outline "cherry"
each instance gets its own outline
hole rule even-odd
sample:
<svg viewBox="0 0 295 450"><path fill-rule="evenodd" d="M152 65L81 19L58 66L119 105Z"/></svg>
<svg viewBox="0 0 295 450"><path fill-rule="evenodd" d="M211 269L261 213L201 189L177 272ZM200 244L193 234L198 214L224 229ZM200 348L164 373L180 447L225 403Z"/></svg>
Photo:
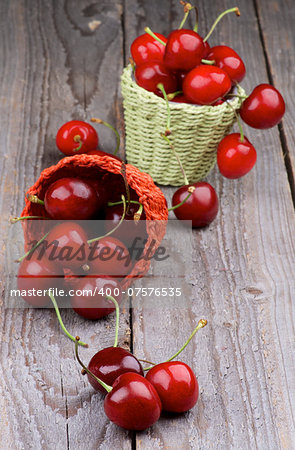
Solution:
<svg viewBox="0 0 295 450"><path fill-rule="evenodd" d="M170 101L174 102L179 103L190 103L185 96L186 95L181 94L176 96Z"/></svg>
<svg viewBox="0 0 295 450"><path fill-rule="evenodd" d="M164 63L167 68L174 71L179 70L184 70L189 71L201 63L204 51L204 47L203 40L199 34L192 30L186 29L181 29L179 30L173 30L168 37L164 57ZM167 93L166 87L165 89Z"/></svg>
<svg viewBox="0 0 295 450"><path fill-rule="evenodd" d="M85 276L77 283L74 296L71 297L71 303L73 308L76 313L85 318L93 320L99 319L108 315L114 311L115 307L112 302L108 297L113 296L118 303L121 299L121 291L118 282L114 279L105 276L97 277Z"/></svg>
<svg viewBox="0 0 295 450"><path fill-rule="evenodd" d="M202 58L207 59L208 59L207 57L209 53L211 48L208 42L209 41L203 41L204 46L204 50L203 53Z"/></svg>
<svg viewBox="0 0 295 450"><path fill-rule="evenodd" d="M163 62L163 58L165 50L165 45L162 44L157 40L151 36L145 33L145 34L139 36L135 39L131 45L131 54L134 61L137 66L145 62L150 61L158 61ZM157 37L165 43L167 42L167 38L159 33L155 33Z"/></svg>
<svg viewBox="0 0 295 450"><path fill-rule="evenodd" d="M68 156L85 153L98 147L98 136L96 130L89 124L83 121L73 120L68 122L61 126L57 133L56 138L56 144L61 152Z"/></svg>
<svg viewBox="0 0 295 450"><path fill-rule="evenodd" d="M140 220L135 223L134 216L138 211L140 205L137 203L132 203L132 201L129 205L129 210L126 212L125 217L122 223L114 233L112 233L112 236L117 238L124 243L127 247L137 238L135 237L139 237L142 241L147 238L146 225L146 216L144 210L142 212L140 216ZM122 218L123 214L123 204L118 204L120 205L108 206L105 210L105 232L108 233L118 224Z"/></svg>
<svg viewBox="0 0 295 450"><path fill-rule="evenodd" d="M181 413L189 410L195 405L198 399L199 391L198 383L195 375L191 368L185 363L177 361L170 361L161 363L151 368L145 378L155 387L162 403L163 410L176 413Z"/></svg>
<svg viewBox="0 0 295 450"><path fill-rule="evenodd" d="M108 347L98 352L93 356L88 365L88 369L97 377L109 385L113 385L116 378L124 373L133 372L143 376L144 374L141 364L133 354L126 350L120 347ZM88 374L88 379L90 383L95 389L105 393L107 392L103 386L94 379L94 377Z"/></svg>
<svg viewBox="0 0 295 450"><path fill-rule="evenodd" d="M252 169L256 162L257 156L256 151L254 147L245 136L241 139L240 133L232 133L221 140L218 146L217 153L217 164L222 175L228 178L233 179L239 178L245 175Z"/></svg>
<svg viewBox="0 0 295 450"><path fill-rule="evenodd" d="M107 276L118 278L126 276L131 270L132 266L129 252L124 244L120 241L112 236L107 236L100 239L92 244L92 251L90 248L91 260L89 257L88 264L90 268L88 275L109 275Z"/></svg>
<svg viewBox="0 0 295 450"><path fill-rule="evenodd" d="M39 256L36 252L21 261L18 271L17 280L18 288L21 292L22 298L28 303L36 307L45 307L50 301L50 299L46 292L49 288L53 288L56 284L58 275L56 269L55 264L44 257L39 260ZM42 295L38 296L36 292L34 293L33 289L42 291Z"/></svg>
<svg viewBox="0 0 295 450"><path fill-rule="evenodd" d="M265 129L273 127L280 122L285 112L285 103L283 97L277 89L268 84L261 84L256 86L252 92L242 104L240 111L240 115L245 123L254 128L261 129Z"/></svg>
<svg viewBox="0 0 295 450"><path fill-rule="evenodd" d="M163 83L166 93L171 93L177 91L177 80L175 76L168 70L164 64L160 62L149 61L136 67L135 72L135 79L138 85L143 88L154 93L159 96L163 96L161 92L158 88L158 84Z"/></svg>
<svg viewBox="0 0 295 450"><path fill-rule="evenodd" d="M94 150L92 150L87 153L89 155L99 156L103 157L105 156L112 157L117 160L121 162L122 162L122 159L116 155L105 152L98 149Z"/></svg>
<svg viewBox="0 0 295 450"><path fill-rule="evenodd" d="M69 268L74 270L82 266L85 262L87 258L86 253L88 251L87 236L83 228L78 223L66 221L56 225L49 233L46 239L47 245L46 254L51 261L65 268Z"/></svg>
<svg viewBox="0 0 295 450"><path fill-rule="evenodd" d="M157 392L153 385L147 379L136 373L124 373L116 379L112 386L112 390L106 395L104 403L104 409L108 418L117 425L128 430L144 430L152 425L159 419L162 409L161 401Z"/></svg>
<svg viewBox="0 0 295 450"><path fill-rule="evenodd" d="M203 182L198 182L191 185L186 185L178 189L173 195L172 202L173 207L180 204L182 202L187 198L184 204L173 210L178 220L185 220L192 221L192 227L203 227L211 223L218 213L218 198L214 189L209 183ZM190 186L196 187L195 189L189 197L188 196Z"/></svg>
<svg viewBox="0 0 295 450"><path fill-rule="evenodd" d="M224 70L228 74L230 78L233 83L237 83L241 81L246 75L246 71L244 63L238 54L230 47L224 45L220 45L211 48L206 58L208 60L215 61L215 65Z"/></svg>
<svg viewBox="0 0 295 450"><path fill-rule="evenodd" d="M218 67L207 65L200 65L188 73L183 82L183 92L187 99L193 103L204 105L212 104L229 92L231 88L231 80L226 72Z"/></svg>
<svg viewBox="0 0 295 450"><path fill-rule="evenodd" d="M104 387L108 393L105 398L104 403L104 409L107 416L114 423L123 428L130 430L143 430L153 425L160 417L162 406L160 399L153 385L141 375L137 373L131 372L124 373L115 380L112 386L105 383L91 372L81 361L78 354L78 343L80 339L77 335L76 339L75 348L76 358L85 371Z"/></svg>
<svg viewBox="0 0 295 450"><path fill-rule="evenodd" d="M45 194L44 205L45 203L45 209L52 219L72 219L79 220L91 218L103 205L104 200L103 196L100 198L95 191L93 187L81 179L75 178L61 178L50 185Z"/></svg>

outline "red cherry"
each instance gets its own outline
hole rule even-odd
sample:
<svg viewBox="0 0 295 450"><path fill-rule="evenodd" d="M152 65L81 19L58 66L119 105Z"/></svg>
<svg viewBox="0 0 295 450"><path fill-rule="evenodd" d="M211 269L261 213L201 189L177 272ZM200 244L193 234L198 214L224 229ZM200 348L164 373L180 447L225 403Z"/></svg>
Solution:
<svg viewBox="0 0 295 450"><path fill-rule="evenodd" d="M96 353L89 362L88 369L98 378L108 385L112 386L117 377L128 372L133 372L143 376L144 374L141 364L133 354L123 348L117 347L108 347ZM105 394L107 392L102 385L97 382L91 375L87 374L89 382L95 389L100 391Z"/></svg>
<svg viewBox="0 0 295 450"><path fill-rule="evenodd" d="M163 410L177 413L181 413L189 410L195 405L198 399L199 391L198 383L195 375L191 368L185 363L177 361L171 361L158 364L151 369L150 369L146 377L146 378L155 388L159 396L162 403Z"/></svg>
<svg viewBox="0 0 295 450"><path fill-rule="evenodd" d="M231 48L223 45L219 45L211 48L206 58L206 59L214 61L216 66L224 70L229 76L233 83L237 83L241 81L245 77L246 73L246 69L244 63L238 54Z"/></svg>
<svg viewBox="0 0 295 450"><path fill-rule="evenodd" d="M192 221L192 227L203 227L211 223L218 213L218 198L214 189L209 183L203 182L198 182L191 185L181 186L174 194L172 200L172 205L175 206L185 200L189 193L188 188L190 186L194 186L195 190L183 205L175 209L174 212L178 220L185 220Z"/></svg>
<svg viewBox="0 0 295 450"><path fill-rule="evenodd" d="M205 41L205 43L203 40L204 47L204 51L203 54L202 59L207 59L207 57L209 53L211 48L208 42L209 41Z"/></svg>
<svg viewBox="0 0 295 450"><path fill-rule="evenodd" d="M281 120L285 112L285 103L283 97L277 89L268 84L261 84L256 86L252 92L242 104L240 111L240 115L244 122L253 128L262 129L270 128L278 124Z"/></svg>
<svg viewBox="0 0 295 450"><path fill-rule="evenodd" d="M98 149L96 150L92 150L87 153L89 155L102 156L106 156L111 157L121 162L122 162L122 159L116 155L105 152Z"/></svg>
<svg viewBox="0 0 295 450"><path fill-rule="evenodd" d="M200 65L188 73L183 82L183 92L187 99L193 103L205 105L213 104L214 103L228 93L231 88L231 80L226 72L218 67L207 65Z"/></svg>
<svg viewBox="0 0 295 450"><path fill-rule="evenodd" d="M136 373L125 373L118 377L115 381L110 392L106 395L104 403L104 409L107 416L114 423L123 428L130 430L144 430L154 424L159 418L161 413L162 407L160 399L154 387L147 379Z"/></svg>
<svg viewBox="0 0 295 450"><path fill-rule="evenodd" d="M82 266L85 262L87 258L86 253L88 251L87 236L83 228L78 223L66 221L57 225L51 230L46 238L47 245L46 254L50 261L61 266L61 267L75 270Z"/></svg>
<svg viewBox="0 0 295 450"><path fill-rule="evenodd" d="M130 255L125 245L120 241L112 236L107 236L91 244L92 249L89 256L88 265L90 266L89 275L109 275L107 276L118 278L126 276L131 270L132 266Z"/></svg>
<svg viewBox="0 0 295 450"><path fill-rule="evenodd" d="M167 69L163 63L150 61L142 64L136 67L135 72L135 79L138 85L143 88L154 93L159 96L163 96L161 92L157 87L158 83L162 83L167 94L177 91L177 80L175 76Z"/></svg>
<svg viewBox="0 0 295 450"><path fill-rule="evenodd" d="M163 58L165 50L165 46L158 41L147 33L139 36L135 39L131 45L131 54L134 61L137 66L145 62L150 61L158 61L163 62ZM158 32L154 34L165 43L167 42L167 38Z"/></svg>
<svg viewBox="0 0 295 450"><path fill-rule="evenodd" d="M60 151L66 155L70 156L78 154L86 153L97 148L99 139L96 131L91 125L83 121L73 120L68 122L61 126L57 133L56 138L56 144Z"/></svg>
<svg viewBox="0 0 295 450"><path fill-rule="evenodd" d="M33 254L23 260L20 264L17 277L18 290L23 291L22 298L31 305L38 307L45 307L50 301L49 296L43 291L56 287L57 279L58 275L54 263L50 261L44 256L39 260L39 254L34 252ZM42 291L42 295L34 295L33 289ZM32 295L28 295L31 291Z"/></svg>
<svg viewBox="0 0 295 450"><path fill-rule="evenodd" d="M100 198L95 191L93 187L81 179L75 178L61 178L50 185L45 194L45 209L52 219L77 220L89 219L103 206L104 200L103 196Z"/></svg>
<svg viewBox="0 0 295 450"><path fill-rule="evenodd" d="M147 238L146 227L146 216L144 210L142 213L138 222L134 222L134 214L139 210L139 204L130 203L129 210L120 226L119 225L118 229L111 235L117 238L124 243L128 248L137 237L141 239L141 243ZM118 205L105 207L105 233L107 233L116 227L120 221L122 217L124 209L122 204Z"/></svg>
<svg viewBox="0 0 295 450"><path fill-rule="evenodd" d="M181 95L178 95L171 100L172 102L181 103L190 103L187 99L183 94L179 94Z"/></svg>
<svg viewBox="0 0 295 450"><path fill-rule="evenodd" d="M178 84L178 88L180 92L182 90L182 86L184 79L188 72L189 71L178 71L173 74L176 76Z"/></svg>
<svg viewBox="0 0 295 450"><path fill-rule="evenodd" d="M252 169L256 162L257 156L255 148L246 137L241 141L240 133L233 133L223 138L218 145L217 156L217 164L222 175L228 178L233 179L239 178L245 175Z"/></svg>
<svg viewBox="0 0 295 450"><path fill-rule="evenodd" d="M115 310L114 304L105 297L109 294L116 299L119 304L121 297L121 291L118 283L116 280L106 277L94 278L90 276L87 276L82 278L75 288L75 295L71 297L71 303L73 308L76 313L85 318L93 320L99 319L108 315Z"/></svg>
<svg viewBox="0 0 295 450"><path fill-rule="evenodd" d="M174 30L169 34L165 50L164 59L164 63L167 68L174 71L179 70L183 70L188 71L200 64L203 57L204 49L204 45L203 40L199 34L194 31L187 29L182 29L180 30Z"/></svg>

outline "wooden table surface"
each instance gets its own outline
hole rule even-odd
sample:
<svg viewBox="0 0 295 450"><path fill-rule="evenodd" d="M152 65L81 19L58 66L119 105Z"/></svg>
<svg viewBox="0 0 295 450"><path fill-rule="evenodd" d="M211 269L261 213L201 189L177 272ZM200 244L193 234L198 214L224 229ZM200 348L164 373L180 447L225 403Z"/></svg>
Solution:
<svg viewBox="0 0 295 450"><path fill-rule="evenodd" d="M218 218L208 228L194 232L193 264L190 275L193 280L194 300L192 307L176 315L174 310L153 311L144 307L122 312L120 320L120 345L130 346L138 357L161 361L182 345L188 333L202 316L208 319L208 326L200 332L180 358L192 366L199 380L200 396L197 407L180 417L164 417L147 432L135 433L124 431L109 422L103 412L103 399L87 384L74 360L73 344L61 333L53 310L8 309L2 308L0 319L1 339L0 410L0 449L227 449L295 449L295 317L294 260L295 244L294 190L295 52L295 4L293 0L238 0L241 18L231 15L224 18L210 39L211 45L229 44L245 59L248 75L242 83L248 93L258 83L271 82L284 94L288 109L282 124L270 130L262 131L245 127L246 134L256 147L258 154L257 165L251 173L239 180L225 180L215 168L207 179L216 188L220 201ZM10 216L19 215L24 205L24 192L38 177L42 169L57 162L61 156L55 146L55 134L61 124L73 118L85 120L97 116L115 124L122 133L124 128L119 81L123 66L128 62L130 44L146 25L159 32L166 34L181 21L182 10L177 1L136 0L66 1L0 0L0 32L1 194L1 292L4 293L8 274L4 262ZM85 321L70 310L62 310L62 317L71 331L79 332L91 347L82 353L86 362L97 349L113 343L114 315L98 323ZM200 0L198 4L200 20L199 32L205 35L219 12L236 5L230 0ZM99 128L102 149L112 152L115 142L108 129ZM165 193L170 199L173 188L165 188Z"/></svg>

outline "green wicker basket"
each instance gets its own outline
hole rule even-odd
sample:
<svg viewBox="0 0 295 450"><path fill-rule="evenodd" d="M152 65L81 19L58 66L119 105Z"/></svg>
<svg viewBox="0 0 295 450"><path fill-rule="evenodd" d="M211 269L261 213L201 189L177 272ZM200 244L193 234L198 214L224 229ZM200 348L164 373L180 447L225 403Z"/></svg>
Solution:
<svg viewBox="0 0 295 450"><path fill-rule="evenodd" d="M126 157L128 162L143 171L149 173L155 182L164 185L178 186L183 184L183 177L176 159L168 143L161 137L161 133L165 132L167 119L167 109L165 101L161 98L137 85L133 78L131 64L123 70L121 78L121 86L123 101L126 137ZM178 154L187 175L189 182L195 182L204 178L214 166L216 161L216 150L219 142L231 129L236 120L235 110L239 110L242 100L236 96L232 98L230 107L226 102L217 106L201 106L170 102L171 118L171 128L172 133L169 138ZM238 94L245 95L245 91L238 86Z"/></svg>

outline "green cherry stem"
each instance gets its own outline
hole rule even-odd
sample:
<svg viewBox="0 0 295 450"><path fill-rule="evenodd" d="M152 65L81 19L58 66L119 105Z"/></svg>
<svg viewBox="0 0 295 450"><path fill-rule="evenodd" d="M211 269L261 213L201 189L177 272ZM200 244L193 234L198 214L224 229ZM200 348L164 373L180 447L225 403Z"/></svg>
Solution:
<svg viewBox="0 0 295 450"><path fill-rule="evenodd" d="M123 202L121 199L121 201L113 202L108 202L107 206L116 206L124 203ZM141 205L140 204L140 202L139 201L131 200L130 199L130 203L135 204Z"/></svg>
<svg viewBox="0 0 295 450"><path fill-rule="evenodd" d="M11 217L9 220L11 224L14 224L18 222L18 221L30 219L44 219L49 220L51 219L43 216L22 216L20 217Z"/></svg>
<svg viewBox="0 0 295 450"><path fill-rule="evenodd" d="M198 323L197 327L195 328L187 340L181 348L174 354L168 359L163 362L167 362L171 361L177 357L186 347L190 342L194 336L197 332L199 330L207 325L207 320L205 319L201 319ZM153 366L145 368L142 370L146 371L150 370Z"/></svg>
<svg viewBox="0 0 295 450"><path fill-rule="evenodd" d="M240 16L240 12L238 7L233 7L235 8L231 8L225 11L219 15L213 24L209 32L203 40L205 42L208 40L215 28L221 19L226 15L233 12L238 16Z"/></svg>
<svg viewBox="0 0 295 450"><path fill-rule="evenodd" d="M209 65L214 65L215 63L215 61L213 60L209 60L203 59L200 61L204 64Z"/></svg>
<svg viewBox="0 0 295 450"><path fill-rule="evenodd" d="M188 189L189 194L188 192L188 194L183 201L178 204L174 206L169 208L168 211L172 211L180 207L188 200L195 190L196 189L195 186L189 186Z"/></svg>
<svg viewBox="0 0 295 450"><path fill-rule="evenodd" d="M115 333L115 338L114 342L113 347L117 347L118 343L119 322L119 314L120 316L119 306L118 302L115 299L115 298L109 295L107 295L106 298L114 303L116 311L116 316Z"/></svg>
<svg viewBox="0 0 295 450"><path fill-rule="evenodd" d="M172 133L170 132L171 118L171 112L169 102L169 100L163 84L161 83L160 82L157 86L158 89L162 92L164 99L166 103L167 113L167 117L166 132L168 135Z"/></svg>
<svg viewBox="0 0 295 450"><path fill-rule="evenodd" d="M56 301L49 289L48 294L53 304L58 320L61 327L63 331L68 338L74 342L76 341L74 336L71 335L66 328L62 320L58 306ZM85 343L79 340L79 345L88 348L88 344Z"/></svg>
<svg viewBox="0 0 295 450"><path fill-rule="evenodd" d="M76 152L80 150L82 148L83 142L80 135L75 135L73 139L75 143L79 143L79 146L75 148L73 148L73 151Z"/></svg>
<svg viewBox="0 0 295 450"><path fill-rule="evenodd" d="M189 184L189 182L182 164L180 159L173 145L170 140L165 134L161 134L162 138L168 143L175 156L177 160L184 179L184 184L187 185Z"/></svg>
<svg viewBox="0 0 295 450"><path fill-rule="evenodd" d="M44 201L38 198L36 195L32 194L29 194L25 197L32 203L36 203L42 205L44 205Z"/></svg>
<svg viewBox="0 0 295 450"><path fill-rule="evenodd" d="M21 262L35 250L46 238L48 236L49 232L47 232L31 249L21 257L15 261L18 263L20 263Z"/></svg>
<svg viewBox="0 0 295 450"><path fill-rule="evenodd" d="M75 341L75 355L78 362L82 367L84 372L88 373L91 376L108 392L112 391L112 387L108 385L94 375L83 363L80 359L78 352L78 345L80 340L80 336L76 336Z"/></svg>
<svg viewBox="0 0 295 450"><path fill-rule="evenodd" d="M126 213L126 201L124 195L121 195L122 200L123 204L123 214L119 222L114 228L104 235L99 237L88 240L87 243L90 244L101 239L110 235L116 231L119 227L123 221L125 217Z"/></svg>
<svg viewBox="0 0 295 450"><path fill-rule="evenodd" d="M236 111L230 103L231 102L227 101L226 102L231 108L234 112L239 128L240 134L240 142L243 142L244 140L244 134L242 124L239 117L238 113Z"/></svg>
<svg viewBox="0 0 295 450"><path fill-rule="evenodd" d="M91 122L92 122L104 125L105 126L112 130L114 132L116 136L116 148L114 152L114 155L116 155L120 147L120 136L117 130L110 124L98 118L91 118Z"/></svg>
<svg viewBox="0 0 295 450"><path fill-rule="evenodd" d="M126 193L127 199L127 207L126 214L130 213L129 212L130 204L130 191L127 179L126 172L126 164L122 161L121 169L120 172L123 178L125 186Z"/></svg>
<svg viewBox="0 0 295 450"><path fill-rule="evenodd" d="M177 95L183 94L183 91L179 90L180 91L177 91L173 93L167 94L167 98L169 101L174 99Z"/></svg>
<svg viewBox="0 0 295 450"><path fill-rule="evenodd" d="M156 36L153 32L149 27L145 27L144 30L144 31L160 43L165 46L166 46L166 43Z"/></svg>
<svg viewBox="0 0 295 450"><path fill-rule="evenodd" d="M194 9L194 6L187 2L182 1L180 2L184 7L184 16L178 28L178 30L182 29L186 21L191 10Z"/></svg>
<svg viewBox="0 0 295 450"><path fill-rule="evenodd" d="M142 359L138 359L139 361L145 363L150 364L154 366L157 364L153 362L148 360Z"/></svg>

